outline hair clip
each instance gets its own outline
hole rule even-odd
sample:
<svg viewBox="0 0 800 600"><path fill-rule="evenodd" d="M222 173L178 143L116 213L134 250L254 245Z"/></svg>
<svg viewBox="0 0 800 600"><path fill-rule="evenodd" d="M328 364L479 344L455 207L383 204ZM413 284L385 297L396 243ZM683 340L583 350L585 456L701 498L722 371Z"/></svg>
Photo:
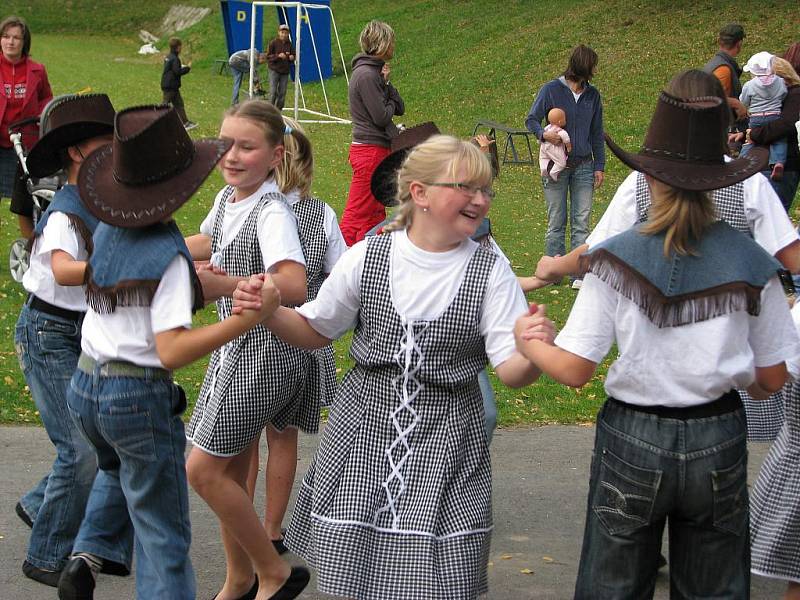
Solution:
<svg viewBox="0 0 800 600"><path fill-rule="evenodd" d="M284 135L289 135L292 133L293 129L287 124L286 123L284 131Z"/></svg>

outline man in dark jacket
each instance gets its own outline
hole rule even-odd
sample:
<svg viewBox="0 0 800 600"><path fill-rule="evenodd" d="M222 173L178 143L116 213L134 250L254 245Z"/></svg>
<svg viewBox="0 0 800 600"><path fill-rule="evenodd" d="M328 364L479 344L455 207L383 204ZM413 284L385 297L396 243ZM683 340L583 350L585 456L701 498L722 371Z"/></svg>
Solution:
<svg viewBox="0 0 800 600"><path fill-rule="evenodd" d="M189 120L185 112L183 100L180 93L181 81L181 77L190 71L190 65L183 66L179 58L182 47L182 43L180 39L172 37L169 41L170 54L165 58L161 82L161 87L163 94L163 103L172 105L181 119L186 129L189 130L197 127L197 124Z"/></svg>

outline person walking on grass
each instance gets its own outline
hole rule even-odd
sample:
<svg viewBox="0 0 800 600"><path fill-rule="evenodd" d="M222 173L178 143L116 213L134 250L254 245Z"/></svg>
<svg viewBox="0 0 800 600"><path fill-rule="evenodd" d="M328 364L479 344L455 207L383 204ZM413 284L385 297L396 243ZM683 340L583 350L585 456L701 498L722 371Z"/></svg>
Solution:
<svg viewBox="0 0 800 600"><path fill-rule="evenodd" d="M295 48L289 39L290 33L289 25L281 24L278 29L278 36L268 44L267 57L269 76L269 101L280 110L284 108L290 70L294 66L295 56Z"/></svg>
<svg viewBox="0 0 800 600"><path fill-rule="evenodd" d="M182 49L182 43L179 38L173 37L168 41L170 51L164 62L161 83L164 104L168 104L174 107L186 130L190 130L197 127L197 123L190 121L186 115L184 102L180 92L181 84L181 78L191 70L191 62L186 65L182 64L179 57Z"/></svg>

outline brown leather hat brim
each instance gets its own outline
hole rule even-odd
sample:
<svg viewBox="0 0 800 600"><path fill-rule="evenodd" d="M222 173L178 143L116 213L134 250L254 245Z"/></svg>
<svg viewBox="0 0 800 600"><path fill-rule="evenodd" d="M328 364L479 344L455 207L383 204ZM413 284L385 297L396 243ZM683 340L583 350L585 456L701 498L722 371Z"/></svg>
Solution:
<svg viewBox="0 0 800 600"><path fill-rule="evenodd" d="M370 188L373 195L381 204L387 207L392 207L398 205L397 194L397 174L402 164L409 152L411 148L405 148L394 152L389 155L380 162L374 171L370 181Z"/></svg>
<svg viewBox="0 0 800 600"><path fill-rule="evenodd" d="M194 140L195 154L189 167L173 176L153 184L129 185L117 182L113 174L112 157L112 144L104 145L93 152L84 162L79 172L78 183L80 195L88 210L101 221L118 227L131 228L145 227L163 221L184 205L208 176L218 162L230 147L231 142L213 138Z"/></svg>
<svg viewBox="0 0 800 600"><path fill-rule="evenodd" d="M662 182L675 188L693 191L708 191L724 188L739 182L767 168L769 157L768 149L756 146L745 156L720 164L707 164L659 157L627 152L614 142L609 135L605 133L605 141L613 153L625 164L632 169L649 175Z"/></svg>
<svg viewBox="0 0 800 600"><path fill-rule="evenodd" d="M63 168L60 151L64 149L90 139L100 136L113 134L114 129L113 122L91 122L87 121L67 124L51 131L42 136L32 148L26 159L26 165L31 175L38 178L49 176Z"/></svg>

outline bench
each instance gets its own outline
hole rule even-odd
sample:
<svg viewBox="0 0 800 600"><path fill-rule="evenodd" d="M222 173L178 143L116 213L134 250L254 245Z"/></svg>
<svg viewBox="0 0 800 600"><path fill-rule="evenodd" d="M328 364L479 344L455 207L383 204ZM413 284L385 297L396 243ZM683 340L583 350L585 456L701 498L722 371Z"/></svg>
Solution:
<svg viewBox="0 0 800 600"><path fill-rule="evenodd" d="M218 73L219 75L228 74L230 71L229 65L227 59L214 59L214 68Z"/></svg>
<svg viewBox="0 0 800 600"><path fill-rule="evenodd" d="M478 121L473 130L473 137L477 134L479 129L484 128L488 128L488 136L498 140L496 132L502 132L505 136L502 164L535 164L535 163L529 136L534 135L527 130L514 128L504 124L489 120L482 119ZM528 159L521 158L515 145L514 137L523 137L526 144L529 157ZM511 159L508 158L509 148L511 153Z"/></svg>

